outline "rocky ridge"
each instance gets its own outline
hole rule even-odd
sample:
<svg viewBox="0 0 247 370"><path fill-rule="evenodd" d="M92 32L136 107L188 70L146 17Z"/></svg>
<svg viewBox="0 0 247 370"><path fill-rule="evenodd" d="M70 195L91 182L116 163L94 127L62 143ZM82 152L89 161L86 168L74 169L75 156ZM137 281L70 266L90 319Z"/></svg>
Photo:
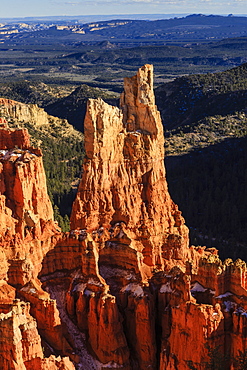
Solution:
<svg viewBox="0 0 247 370"><path fill-rule="evenodd" d="M4 115L12 117L13 119L17 119L19 121L29 122L38 125L48 124L48 116L46 112L41 108L40 108L35 104L26 104L14 101L15 100L1 98L0 101L1 111L1 115L5 116Z"/></svg>
<svg viewBox="0 0 247 370"><path fill-rule="evenodd" d="M27 131L23 129L14 131L2 126L0 130L1 157L0 260L0 322L2 337L0 344L0 361L2 369L68 369L99 370L104 368L128 370L143 369L173 370L206 369L211 360L211 349L217 349L219 359L231 355L224 364L224 369L239 369L235 358L246 349L246 299L246 265L244 261L220 260L216 249L212 248L189 246L188 231L181 213L170 197L166 181L164 163L164 140L161 119L154 102L152 65L144 65L134 77L125 79L120 108L110 106L100 99L89 100L85 121L85 157L82 177L71 216L71 232L62 234L53 219L52 209L46 192L41 150L31 148ZM43 354L41 343L45 346Z"/></svg>

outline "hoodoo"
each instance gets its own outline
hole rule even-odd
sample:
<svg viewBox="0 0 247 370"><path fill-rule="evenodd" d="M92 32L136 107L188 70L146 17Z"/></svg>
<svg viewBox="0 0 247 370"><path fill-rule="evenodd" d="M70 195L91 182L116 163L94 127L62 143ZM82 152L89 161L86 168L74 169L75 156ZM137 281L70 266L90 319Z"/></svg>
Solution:
<svg viewBox="0 0 247 370"><path fill-rule="evenodd" d="M133 257L127 258L130 264L134 257L133 268L138 270L144 280L150 278L154 269L168 269L175 265L180 265L183 269L189 252L188 243L188 231L180 212L170 197L165 176L164 159L164 141L163 128L160 116L154 101L153 84L153 70L151 65L145 65L136 76L124 79L124 92L121 97L121 108L109 106L100 99L94 100L89 99L84 125L86 158L83 168L83 173L76 200L74 204L71 219L71 228L106 233L112 233L113 237L106 237L104 255L105 261L109 255L109 263L122 264L117 253L112 253L119 237L119 249L121 244L126 247L122 248ZM125 239L124 244L120 239Z"/></svg>
<svg viewBox="0 0 247 370"><path fill-rule="evenodd" d="M62 349L61 340L61 323L56 305L50 298L49 294L43 291L37 277L44 257L48 251L54 247L56 240L60 235L60 230L53 219L53 212L51 203L47 193L45 172L43 167L41 150L31 147L28 133L26 129L11 130L4 125L0 129L0 259L1 263L0 290L0 368L4 370L11 369L38 369L71 370L75 368L68 358L58 358L54 356L44 357L42 346L42 338L58 349ZM21 297L24 301L20 301Z"/></svg>
<svg viewBox="0 0 247 370"><path fill-rule="evenodd" d="M135 76L124 80L124 91L120 100L120 108L110 106L100 99L89 100L84 125L86 153L81 180L71 214L71 232L62 234L53 219L52 210L47 194L40 150L31 148L26 130L14 131L3 127L0 131L0 248L0 364L1 369L69 370L73 369L94 370L110 369L133 370L204 370L216 367L227 370L240 370L246 358L247 300L247 265L242 260L221 262L215 248L189 246L188 229L178 208L169 195L164 168L164 139L162 123L154 101L153 84L153 67L145 64Z"/></svg>

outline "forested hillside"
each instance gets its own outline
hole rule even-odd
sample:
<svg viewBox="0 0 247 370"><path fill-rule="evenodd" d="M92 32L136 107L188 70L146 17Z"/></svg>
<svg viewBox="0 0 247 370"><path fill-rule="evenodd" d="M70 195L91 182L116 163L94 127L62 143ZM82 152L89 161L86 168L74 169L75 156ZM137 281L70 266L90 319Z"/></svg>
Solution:
<svg viewBox="0 0 247 370"><path fill-rule="evenodd" d="M157 101L161 110L166 134L166 161L169 190L174 200L178 204L184 215L191 232L191 240L196 244L204 244L208 246L217 246L223 258L229 256L234 258L239 257L246 259L246 247L247 228L245 214L247 206L246 176L247 160L247 64L222 73L199 75L193 75L180 78L171 83L165 84L156 90Z"/></svg>
<svg viewBox="0 0 247 370"><path fill-rule="evenodd" d="M223 115L223 116L247 109L247 63L231 69L224 72L218 73L199 74L181 77L172 82L162 85L156 89L156 101L159 108L162 113L162 117L165 127L169 129L182 125L192 125L202 118L217 115Z"/></svg>
<svg viewBox="0 0 247 370"><path fill-rule="evenodd" d="M166 158L167 176L169 186L169 190L174 201L179 204L190 230L191 241L196 245L200 244L210 246L216 246L219 250L222 258L232 257L233 259L240 258L246 260L246 243L247 233L246 220L247 192L246 188L247 178L246 165L247 167L247 137L228 139L220 143L208 146L202 150L197 150L181 156L169 157Z"/></svg>

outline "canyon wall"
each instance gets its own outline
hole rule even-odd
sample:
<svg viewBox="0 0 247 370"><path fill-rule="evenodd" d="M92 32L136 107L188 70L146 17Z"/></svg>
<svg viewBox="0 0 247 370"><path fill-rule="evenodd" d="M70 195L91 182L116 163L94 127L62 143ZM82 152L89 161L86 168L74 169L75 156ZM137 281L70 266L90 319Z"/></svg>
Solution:
<svg viewBox="0 0 247 370"><path fill-rule="evenodd" d="M244 261L220 260L216 249L189 245L188 229L178 208L169 195L164 166L164 136L162 123L154 101L153 84L153 69L150 64L139 69L137 75L124 80L124 91L120 100L120 108L110 106L100 99L89 99L84 125L86 153L81 180L73 206L70 233L62 233L53 219L52 207L47 194L41 151L31 147L26 129L11 130L3 124L0 130L0 330L0 363L3 370L15 369L94 370L110 369L135 370L202 370L219 368L229 370L241 369L245 356L247 332L247 269ZM15 114L10 103L6 104L9 114ZM30 108L21 107L25 112Z"/></svg>

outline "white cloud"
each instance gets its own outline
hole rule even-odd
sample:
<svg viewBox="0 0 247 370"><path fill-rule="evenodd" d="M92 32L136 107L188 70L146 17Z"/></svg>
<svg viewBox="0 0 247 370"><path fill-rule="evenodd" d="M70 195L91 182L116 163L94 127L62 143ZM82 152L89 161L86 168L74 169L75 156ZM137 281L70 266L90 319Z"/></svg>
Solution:
<svg viewBox="0 0 247 370"><path fill-rule="evenodd" d="M78 2L66 2L63 4L67 5L76 6L81 4Z"/></svg>

